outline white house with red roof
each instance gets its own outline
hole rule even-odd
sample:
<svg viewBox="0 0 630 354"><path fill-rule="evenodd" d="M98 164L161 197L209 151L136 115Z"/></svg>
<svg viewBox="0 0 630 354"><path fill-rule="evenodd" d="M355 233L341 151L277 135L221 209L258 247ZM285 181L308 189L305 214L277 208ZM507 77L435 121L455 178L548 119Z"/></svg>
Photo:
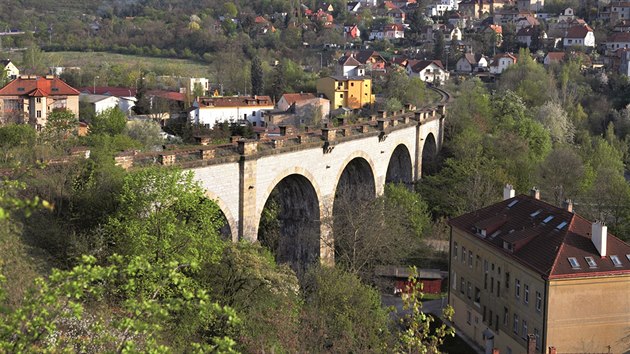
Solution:
<svg viewBox="0 0 630 354"><path fill-rule="evenodd" d="M449 77L449 73L444 68L440 60L409 60L406 67L406 70L409 77L418 77L424 82L436 84L444 84Z"/></svg>
<svg viewBox="0 0 630 354"><path fill-rule="evenodd" d="M5 85L0 91L0 109L5 119L11 117L21 123L29 123L39 130L46 125L48 115L55 109L66 109L70 111L78 118L79 110L79 96L80 92L55 76L29 76L23 75Z"/></svg>
<svg viewBox="0 0 630 354"><path fill-rule="evenodd" d="M504 71L510 66L516 64L517 58L513 55L509 53L503 53L495 56L489 66L489 72L493 74L500 74Z"/></svg>
<svg viewBox="0 0 630 354"><path fill-rule="evenodd" d="M563 43L564 47L578 46L591 47L595 47L595 39L593 31L588 25L583 25L581 26L574 26L568 29L566 34L563 39Z"/></svg>
<svg viewBox="0 0 630 354"><path fill-rule="evenodd" d="M630 48L630 32L615 32L610 35L605 43L607 52L612 52L618 49L624 48Z"/></svg>
<svg viewBox="0 0 630 354"><path fill-rule="evenodd" d="M268 110L274 110L274 105L272 99L268 96L256 96L236 96L214 97L199 97L193 103L189 115L190 123L197 125L202 125L212 129L217 123L228 122L248 121L254 126L261 126L264 121L264 112Z"/></svg>
<svg viewBox="0 0 630 354"><path fill-rule="evenodd" d="M383 38L386 39L395 39L404 38L404 26L401 24L393 23L395 24L390 24L383 26Z"/></svg>

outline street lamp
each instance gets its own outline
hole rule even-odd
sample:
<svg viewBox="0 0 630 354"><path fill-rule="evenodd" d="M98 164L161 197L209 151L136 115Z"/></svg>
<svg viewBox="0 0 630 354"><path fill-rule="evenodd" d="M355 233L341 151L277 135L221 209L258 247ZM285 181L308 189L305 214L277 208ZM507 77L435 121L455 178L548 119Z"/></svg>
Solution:
<svg viewBox="0 0 630 354"><path fill-rule="evenodd" d="M96 94L95 90L96 84L96 80L100 78L99 76L95 76L93 82L93 94Z"/></svg>

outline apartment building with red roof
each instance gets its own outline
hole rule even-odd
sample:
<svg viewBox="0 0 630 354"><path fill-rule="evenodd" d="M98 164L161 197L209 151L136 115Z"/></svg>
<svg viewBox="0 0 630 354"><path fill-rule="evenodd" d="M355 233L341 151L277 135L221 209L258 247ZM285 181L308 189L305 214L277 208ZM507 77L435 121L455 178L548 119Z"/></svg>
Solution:
<svg viewBox="0 0 630 354"><path fill-rule="evenodd" d="M5 119L8 117L20 123L27 123L32 125L38 130L45 126L47 121L48 115L55 109L68 109L78 117L79 113L79 96L80 92L56 77L52 76L29 76L23 75L10 82L0 89L0 111Z"/></svg>
<svg viewBox="0 0 630 354"><path fill-rule="evenodd" d="M562 209L540 200L538 191L533 189L531 195L516 195L510 186L506 186L503 201L450 220L449 303L455 310L454 323L459 333L466 336L488 352L498 348L500 353L622 353L630 351L630 342L626 339L630 326L630 245L609 233L601 222L592 222L574 213L572 203L567 201Z"/></svg>

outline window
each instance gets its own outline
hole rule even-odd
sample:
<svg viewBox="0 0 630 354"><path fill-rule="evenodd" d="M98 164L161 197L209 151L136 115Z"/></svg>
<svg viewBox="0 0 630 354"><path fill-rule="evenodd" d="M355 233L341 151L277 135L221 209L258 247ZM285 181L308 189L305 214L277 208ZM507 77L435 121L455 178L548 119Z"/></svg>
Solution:
<svg viewBox="0 0 630 354"><path fill-rule="evenodd" d="M473 260L473 254L471 250L469 250L469 255L468 260L469 268L472 268Z"/></svg>
<svg viewBox="0 0 630 354"><path fill-rule="evenodd" d="M524 284L524 302L527 304L529 300L529 288L528 284Z"/></svg>
<svg viewBox="0 0 630 354"><path fill-rule="evenodd" d="M462 275L460 285L460 290L461 294L464 294L465 289L466 285L464 277Z"/></svg>
<svg viewBox="0 0 630 354"><path fill-rule="evenodd" d="M453 272L452 281L452 289L455 290L456 290L457 279L456 272Z"/></svg>
<svg viewBox="0 0 630 354"><path fill-rule="evenodd" d="M597 265L593 257L587 256L586 255L585 259L590 268L597 268Z"/></svg>
<svg viewBox="0 0 630 354"><path fill-rule="evenodd" d="M521 280L517 279L515 281L515 294L516 298L520 298L520 281Z"/></svg>
<svg viewBox="0 0 630 354"><path fill-rule="evenodd" d="M518 330L519 328L518 323L519 325L519 319L517 314L514 314L513 317L513 332L516 334L518 334Z"/></svg>
<svg viewBox="0 0 630 354"><path fill-rule="evenodd" d="M500 293L501 285L500 281L497 281L497 297L500 297Z"/></svg>
<svg viewBox="0 0 630 354"><path fill-rule="evenodd" d="M344 98L344 94L342 93L340 93L340 98Z"/></svg>
<svg viewBox="0 0 630 354"><path fill-rule="evenodd" d="M486 290L487 288L488 274L484 274L484 289Z"/></svg>
<svg viewBox="0 0 630 354"><path fill-rule="evenodd" d="M41 115L41 110L37 110L36 112L36 116L37 118L41 118L42 114Z"/></svg>
<svg viewBox="0 0 630 354"><path fill-rule="evenodd" d="M457 242L454 242L453 247L453 253L454 257L452 258L457 259L458 255L458 246Z"/></svg>
<svg viewBox="0 0 630 354"><path fill-rule="evenodd" d="M509 326L508 325L509 312L507 307L504 307L503 321L503 325L505 326Z"/></svg>
<svg viewBox="0 0 630 354"><path fill-rule="evenodd" d="M488 261L486 260L484 260L484 272L486 272L487 274L488 270Z"/></svg>
<svg viewBox="0 0 630 354"><path fill-rule="evenodd" d="M37 103L41 103L41 97L37 97L36 100Z"/></svg>
<svg viewBox="0 0 630 354"><path fill-rule="evenodd" d="M495 316L495 330L498 331L499 329L499 316L497 313Z"/></svg>
<svg viewBox="0 0 630 354"><path fill-rule="evenodd" d="M252 116L256 116L256 111L252 111Z"/></svg>
<svg viewBox="0 0 630 354"><path fill-rule="evenodd" d="M478 269L480 264L480 257L478 254L476 257L475 268Z"/></svg>
<svg viewBox="0 0 630 354"><path fill-rule="evenodd" d="M488 319L490 328L493 324L493 314L492 310L489 310L489 314Z"/></svg>
<svg viewBox="0 0 630 354"><path fill-rule="evenodd" d="M480 293L481 293L479 288L475 287L475 301L474 299L475 304L479 305L480 301Z"/></svg>
<svg viewBox="0 0 630 354"><path fill-rule="evenodd" d="M513 350L509 347L507 347L507 351L506 349L507 354L513 354L512 351Z"/></svg>
<svg viewBox="0 0 630 354"><path fill-rule="evenodd" d="M568 260L571 265L572 268L575 269L579 269L580 267L579 263L575 257L568 257Z"/></svg>
<svg viewBox="0 0 630 354"><path fill-rule="evenodd" d="M534 333L536 344L536 349L539 350L540 348L540 339L539 332L537 328L534 328Z"/></svg>
<svg viewBox="0 0 630 354"><path fill-rule="evenodd" d="M466 261L466 256L467 254L466 249L463 245L462 247L462 249L461 258L463 263L467 262Z"/></svg>
<svg viewBox="0 0 630 354"><path fill-rule="evenodd" d="M621 267L622 265L620 260L617 255L611 255L610 258L615 267Z"/></svg>
<svg viewBox="0 0 630 354"><path fill-rule="evenodd" d="M470 300L472 296L472 285L470 281L468 281L467 284L467 296Z"/></svg>
<svg viewBox="0 0 630 354"><path fill-rule="evenodd" d="M354 87L354 82L351 82L350 85L352 87Z"/></svg>
<svg viewBox="0 0 630 354"><path fill-rule="evenodd" d="M511 273L507 272L505 274L505 283L506 289L509 289L510 279L510 274Z"/></svg>
<svg viewBox="0 0 630 354"><path fill-rule="evenodd" d="M467 311L467 323L470 324L471 324L471 312L469 311Z"/></svg>
<svg viewBox="0 0 630 354"><path fill-rule="evenodd" d="M493 293L494 291L494 279L495 278L491 277L490 286L490 292Z"/></svg>
<svg viewBox="0 0 630 354"><path fill-rule="evenodd" d="M537 291L536 292L536 309L539 313L541 310L542 302L541 293Z"/></svg>
<svg viewBox="0 0 630 354"><path fill-rule="evenodd" d="M486 307L484 304L483 308L482 317L482 321L485 322L486 322Z"/></svg>
<svg viewBox="0 0 630 354"><path fill-rule="evenodd" d="M527 338L527 329L528 331L527 321L523 319L522 324L522 336L523 338Z"/></svg>

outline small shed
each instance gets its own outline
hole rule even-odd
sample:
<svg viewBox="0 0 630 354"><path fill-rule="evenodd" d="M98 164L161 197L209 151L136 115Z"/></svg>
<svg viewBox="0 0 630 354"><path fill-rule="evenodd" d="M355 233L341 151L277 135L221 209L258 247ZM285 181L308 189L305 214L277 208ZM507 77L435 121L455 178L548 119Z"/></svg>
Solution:
<svg viewBox="0 0 630 354"><path fill-rule="evenodd" d="M409 281L410 270L408 267L386 266L376 268L376 274L378 275L392 280L394 284L394 294L399 294L408 293L411 285ZM417 269L417 277L418 283L422 284L422 292L430 294L441 294L444 281L447 276L447 272L444 272L437 269Z"/></svg>

